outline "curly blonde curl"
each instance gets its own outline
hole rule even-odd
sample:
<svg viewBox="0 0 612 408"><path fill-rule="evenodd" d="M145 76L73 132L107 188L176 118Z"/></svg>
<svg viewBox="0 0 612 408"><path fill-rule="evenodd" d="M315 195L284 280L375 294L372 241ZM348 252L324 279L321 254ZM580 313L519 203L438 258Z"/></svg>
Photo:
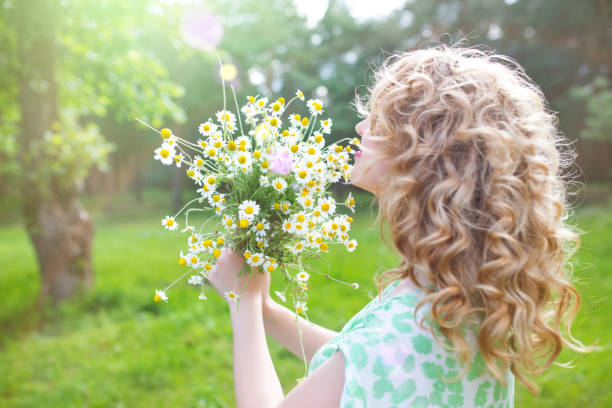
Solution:
<svg viewBox="0 0 612 408"><path fill-rule="evenodd" d="M581 297L571 282L574 267L568 261L580 246L580 231L567 222L572 208L566 200L571 173L561 174L575 160L575 152L557 128L557 116L547 108L544 95L519 64L509 57L474 48L440 45L392 55L377 69L365 103L357 95L354 104L359 114L370 119L370 135L382 149L375 154L390 164L391 174L378 188L376 197L379 201L377 221L384 219L389 227L394 246L402 258L402 264L374 279L380 291L384 283L407 277L427 294L417 305L417 310L431 301L432 335L438 330L451 342L446 347L459 352L460 358L467 366L460 378L468 372L472 359L470 348L462 335L462 329L470 320L479 326L477 341L486 366L501 383L507 385L503 374L509 369L535 395L541 390L527 375L538 375L552 364L565 346L579 352L590 352L599 348L585 346L571 335L571 325L580 307ZM422 273L433 283L433 288L423 287L415 276ZM567 339L562 336L561 323L568 312ZM380 222L380 234L384 243L383 226Z"/></svg>

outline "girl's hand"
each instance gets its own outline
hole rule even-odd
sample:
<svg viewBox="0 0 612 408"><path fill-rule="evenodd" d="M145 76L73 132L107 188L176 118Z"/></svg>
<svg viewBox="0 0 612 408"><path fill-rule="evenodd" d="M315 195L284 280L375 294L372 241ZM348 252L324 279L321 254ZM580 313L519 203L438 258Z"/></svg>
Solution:
<svg viewBox="0 0 612 408"><path fill-rule="evenodd" d="M243 255L228 248L224 248L221 255L217 260L216 266L216 270L209 275L209 280L216 290L219 295L227 299L226 294L232 291L237 295L241 297L260 297L263 299L262 293L268 293L270 286L270 276L268 272L263 273L259 272L258 268L251 268L251 271L238 276L245 263Z"/></svg>

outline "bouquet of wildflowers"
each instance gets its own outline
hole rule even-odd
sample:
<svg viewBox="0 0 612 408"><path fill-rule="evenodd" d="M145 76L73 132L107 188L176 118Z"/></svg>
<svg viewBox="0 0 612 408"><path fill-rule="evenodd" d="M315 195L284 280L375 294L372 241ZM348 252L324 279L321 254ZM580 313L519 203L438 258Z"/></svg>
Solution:
<svg viewBox="0 0 612 408"><path fill-rule="evenodd" d="M351 253L358 243L348 236L353 218L346 214L338 214L338 207L343 206L354 215L355 201L351 194L342 202L336 202L326 187L341 180L346 184L352 167L348 160L355 150L339 144L347 140L357 146L359 139L344 139L326 146L326 137L331 133L332 119L322 119L324 108L321 100L313 99L306 101L303 93L298 89L295 96L287 102L281 97L275 100L257 96L248 96L246 104L240 109L234 92L237 113L227 110L224 90L224 108L199 126L200 138L194 142L177 137L170 129L153 129L161 135L162 143L155 151L154 158L165 164L185 168L187 176L193 180L198 196L176 214L162 219L162 226L171 231L179 229L178 217L184 210L185 226L180 231L188 234L186 250L180 252L178 264L189 269L164 290L156 290L155 301L168 300L166 291L189 273L188 283L201 287L199 299L206 299L203 282L215 268L215 262L225 246L244 254L245 265L241 273L265 273L280 270L285 277L286 289L274 293L285 303L291 297L295 312L306 317L309 274L302 258L317 256L328 251L332 244L342 245ZM213 213L198 229L189 223L189 212L202 210L209 206ZM203 232L204 226L215 218L219 223L215 232ZM239 287L224 294L229 301L239 301ZM358 288L356 283L350 284L321 273L325 277Z"/></svg>

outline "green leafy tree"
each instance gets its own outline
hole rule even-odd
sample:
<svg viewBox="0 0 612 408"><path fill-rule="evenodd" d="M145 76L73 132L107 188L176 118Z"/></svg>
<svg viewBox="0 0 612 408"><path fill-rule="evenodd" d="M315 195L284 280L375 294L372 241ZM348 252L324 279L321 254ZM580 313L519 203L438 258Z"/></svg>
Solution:
<svg viewBox="0 0 612 408"><path fill-rule="evenodd" d="M2 57L5 63L0 65L0 80L2 87L0 113L0 154L3 163L0 167L3 189L19 201L24 223L37 255L41 276L41 299L60 300L92 285L91 247L94 231L91 219L77 198L83 180L94 165L104 171L108 154L116 148L101 135L96 118L111 116L115 122L132 121L136 112L154 123L160 124L166 115L179 122L184 120L184 113L171 98L181 96L183 89L167 79L167 72L156 56L146 50L143 45L153 32L161 30L169 34L177 30L176 18L171 13L147 16L150 24L145 27L138 24L152 2L141 0L126 2L111 0L98 1L94 0L6 0L0 10L0 39L3 45Z"/></svg>

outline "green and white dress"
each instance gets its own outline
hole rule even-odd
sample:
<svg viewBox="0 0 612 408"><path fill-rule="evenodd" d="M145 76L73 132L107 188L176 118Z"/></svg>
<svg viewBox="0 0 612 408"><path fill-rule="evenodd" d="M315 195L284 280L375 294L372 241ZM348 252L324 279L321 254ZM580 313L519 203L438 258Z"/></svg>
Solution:
<svg viewBox="0 0 612 408"><path fill-rule="evenodd" d="M395 296L391 296L393 290L400 283L398 279L384 289L382 299L377 296L347 322L339 334L315 352L309 368L310 375L339 349L345 356L345 382L340 404L340 408L379 407L514 407L514 376L509 369L506 374L507 387L500 383L487 369L476 342L477 326L463 331L465 339L472 347L472 364L468 373L460 381L446 382L442 379L453 379L464 371L464 366L460 366L457 354L441 346L428 331L421 328L414 320L414 308L426 292L418 289ZM432 303L426 303L417 312L417 322L426 314ZM436 331L441 340L450 344L440 332Z"/></svg>

